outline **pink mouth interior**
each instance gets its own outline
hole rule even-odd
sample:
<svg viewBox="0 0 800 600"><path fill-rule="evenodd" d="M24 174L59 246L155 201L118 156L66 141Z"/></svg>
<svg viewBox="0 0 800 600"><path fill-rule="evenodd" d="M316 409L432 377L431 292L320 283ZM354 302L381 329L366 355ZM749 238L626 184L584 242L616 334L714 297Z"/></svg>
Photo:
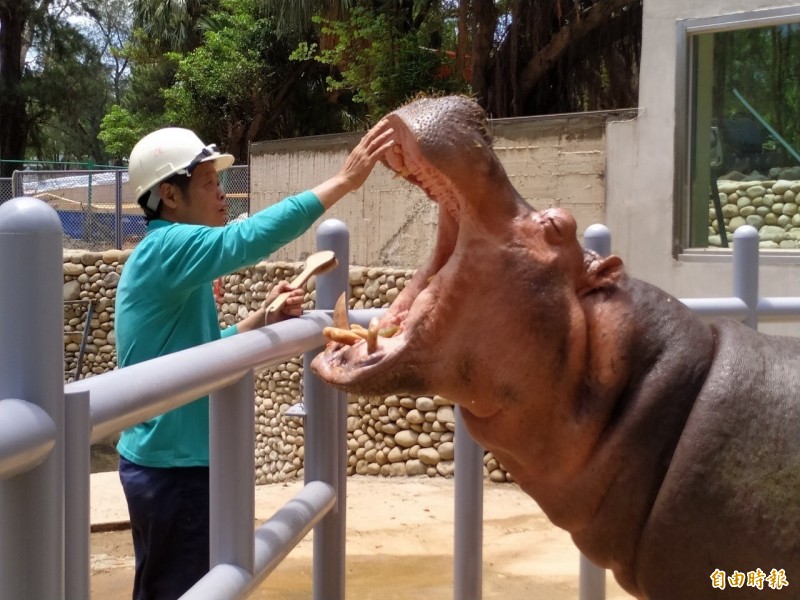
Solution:
<svg viewBox="0 0 800 600"><path fill-rule="evenodd" d="M342 348L348 353L346 362L354 366L367 366L382 360L402 347L418 325L426 321L434 307L443 275L439 275L455 251L459 228L459 208L462 204L459 191L444 175L424 158L413 136L403 124L394 129L399 132L396 147L402 150L386 157L385 164L403 176L411 183L422 189L431 200L439 204L438 232L434 251L424 265L420 267L378 323L380 329L397 326L397 333L391 337L378 337L378 350L368 355L365 341L358 342L351 347ZM337 344L335 350L343 349Z"/></svg>

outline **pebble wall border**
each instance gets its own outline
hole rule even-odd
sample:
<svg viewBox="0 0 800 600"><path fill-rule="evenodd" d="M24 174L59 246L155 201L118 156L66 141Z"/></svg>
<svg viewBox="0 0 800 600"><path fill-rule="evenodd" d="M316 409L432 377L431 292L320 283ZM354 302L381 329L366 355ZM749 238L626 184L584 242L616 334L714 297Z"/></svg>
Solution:
<svg viewBox="0 0 800 600"><path fill-rule="evenodd" d="M394 477L410 476L451 477L454 471L454 438L455 420L453 406L445 398L394 396L379 398L350 395L348 399L348 474ZM117 367L113 324L116 290L120 275L130 251L111 250L103 252L69 250L64 253L64 286L65 382L74 380L81 344L85 344L80 377L85 378L111 370ZM302 357L296 358L257 373L255 382L256 484L266 484L303 478L304 435L302 418L284 416L291 406L301 401ZM290 280L302 269L303 263L262 263L222 278L217 292L221 326L230 325L261 305L272 286L280 280ZM350 267L350 308L382 308L390 305L414 271L383 268ZM484 454L484 475L494 482L512 481L490 452ZM313 277L308 286L304 308L314 308L315 293ZM92 314L87 337L83 339L87 310L91 302Z"/></svg>
<svg viewBox="0 0 800 600"><path fill-rule="evenodd" d="M748 181L718 180L717 186L724 225L729 241L736 229L744 225L750 225L759 231L760 248L768 249L772 248L791 249L800 249L800 181L794 180L777 179ZM715 211L712 205L709 209L709 246L721 246L720 225Z"/></svg>

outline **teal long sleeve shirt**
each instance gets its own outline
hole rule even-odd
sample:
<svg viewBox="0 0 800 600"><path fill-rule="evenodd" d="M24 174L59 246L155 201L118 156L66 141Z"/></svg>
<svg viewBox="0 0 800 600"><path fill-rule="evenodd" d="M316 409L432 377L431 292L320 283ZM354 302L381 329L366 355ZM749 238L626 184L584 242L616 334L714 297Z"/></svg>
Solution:
<svg viewBox="0 0 800 600"><path fill-rule="evenodd" d="M217 309L212 290L213 281L221 276L257 262L305 232L324 211L322 204L311 191L287 198L242 221L221 228L154 220L149 223L147 233L125 263L117 291L115 329L119 367L124 367L219 339L236 332L235 326L220 331ZM209 415L208 398L204 397L124 431L117 446L119 454L131 462L148 467L174 467L207 466L209 454Z"/></svg>

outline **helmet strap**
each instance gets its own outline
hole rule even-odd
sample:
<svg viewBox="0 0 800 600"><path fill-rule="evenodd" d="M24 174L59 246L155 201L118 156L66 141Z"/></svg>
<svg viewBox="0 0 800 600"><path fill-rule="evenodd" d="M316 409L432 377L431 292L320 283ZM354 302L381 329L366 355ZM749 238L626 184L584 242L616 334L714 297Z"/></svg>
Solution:
<svg viewBox="0 0 800 600"><path fill-rule="evenodd" d="M147 192L146 207L152 211L156 212L161 201L160 195L158 189L160 187L160 183L159 183Z"/></svg>

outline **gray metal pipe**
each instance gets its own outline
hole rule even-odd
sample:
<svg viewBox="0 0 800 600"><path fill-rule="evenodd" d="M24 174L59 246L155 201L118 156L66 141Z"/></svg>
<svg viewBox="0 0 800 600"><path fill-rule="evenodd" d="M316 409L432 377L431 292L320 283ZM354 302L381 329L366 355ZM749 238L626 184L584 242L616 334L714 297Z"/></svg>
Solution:
<svg viewBox="0 0 800 600"><path fill-rule="evenodd" d="M309 483L288 503L281 508L264 524L257 529L255 534L257 579L256 584L274 570L288 554L306 535L314 527L334 510L338 502L335 488L323 482L316 481Z"/></svg>
<svg viewBox="0 0 800 600"><path fill-rule="evenodd" d="M0 206L0 301L4 311L21 310L32 318L16 318L8 314L0 322L0 398L18 398L37 405L53 422L54 445L42 463L34 468L9 479L0 479L0 598L18 600L56 600L64 598L64 411L63 368L64 363L62 290L63 279L62 228L57 212L37 198L13 198Z"/></svg>
<svg viewBox="0 0 800 600"><path fill-rule="evenodd" d="M758 328L759 262L759 241L758 232L753 226L745 225L736 229L733 236L732 264L733 268L733 296L741 299L748 307L747 316L743 319L744 324L754 329Z"/></svg>
<svg viewBox="0 0 800 600"><path fill-rule="evenodd" d="M605 225L599 224L592 224L584 232L584 247L597 253L602 256L607 256L611 254L611 236L610 231Z"/></svg>
<svg viewBox="0 0 800 600"><path fill-rule="evenodd" d="M594 564L584 555L580 553L579 564L579 600L604 600L606 595L605 590L605 584L606 574L604 569ZM587 249L592 250L603 256L608 256L611 252L611 235L609 230L605 225L595 224L586 229L584 235L584 244Z"/></svg>
<svg viewBox="0 0 800 600"><path fill-rule="evenodd" d="M89 391L65 395L65 488L64 492L65 512L65 597L69 600L89 600L91 596L90 547L90 471L91 457L90 442L91 432Z"/></svg>
<svg viewBox="0 0 800 600"><path fill-rule="evenodd" d="M210 565L231 564L252 574L254 567L253 523L255 518L254 478L255 468L255 438L253 416L255 401L254 373L252 368L237 382L210 394Z"/></svg>
<svg viewBox="0 0 800 600"><path fill-rule="evenodd" d="M585 555L581 553L579 559L579 600L603 600L606 595L605 591L606 585L606 571L589 560Z"/></svg>
<svg viewBox="0 0 800 600"><path fill-rule="evenodd" d="M797 316L800 311L800 298L763 297L758 299L757 310L759 321L781 322L790 321L797 321Z"/></svg>
<svg viewBox="0 0 800 600"><path fill-rule="evenodd" d="M42 463L54 447L56 439L56 426L48 414L37 405L17 399L0 400L0 479L6 479L27 471Z"/></svg>
<svg viewBox="0 0 800 600"><path fill-rule="evenodd" d="M122 430L236 382L250 369L281 362L301 354L309 348L323 343L322 328L333 323L329 317L321 313L311 312L302 317L281 322L269 327L244 333L109 372L84 380L68 384L65 388L69 393L91 389L92 442L97 441Z"/></svg>
<svg viewBox="0 0 800 600"><path fill-rule="evenodd" d="M224 564L217 565L213 569L182 596L182 600L235 600L243 597L257 587L279 564L319 521L330 511L336 502L335 490L332 486L319 482L310 482L297 495L281 508L265 523L255 531L255 571L254 576L236 565Z"/></svg>
<svg viewBox="0 0 800 600"><path fill-rule="evenodd" d="M455 437L454 552L454 577L453 600L478 600L482 599L483 513L483 448L470 436L464 421L461 407L456 406L455 411L456 418Z"/></svg>
<svg viewBox="0 0 800 600"><path fill-rule="evenodd" d="M323 347L321 346L304 354L304 400L306 415L304 428L305 436L305 482L321 481L332 486L336 493L336 505L314 529L313 543L312 600L344 600L345 588L345 563L347 450L346 441L347 396L322 382L311 370L310 363ZM333 309L339 296L348 289L349 232L342 221L328 219L317 230L317 250L333 250L339 262L336 268L317 278L316 303L321 310Z"/></svg>
<svg viewBox="0 0 800 600"><path fill-rule="evenodd" d="M720 317L727 317L742 321L748 317L749 311L748 307L743 300L739 298L730 297L728 298L701 298L681 299L680 301L702 318L709 319Z"/></svg>

